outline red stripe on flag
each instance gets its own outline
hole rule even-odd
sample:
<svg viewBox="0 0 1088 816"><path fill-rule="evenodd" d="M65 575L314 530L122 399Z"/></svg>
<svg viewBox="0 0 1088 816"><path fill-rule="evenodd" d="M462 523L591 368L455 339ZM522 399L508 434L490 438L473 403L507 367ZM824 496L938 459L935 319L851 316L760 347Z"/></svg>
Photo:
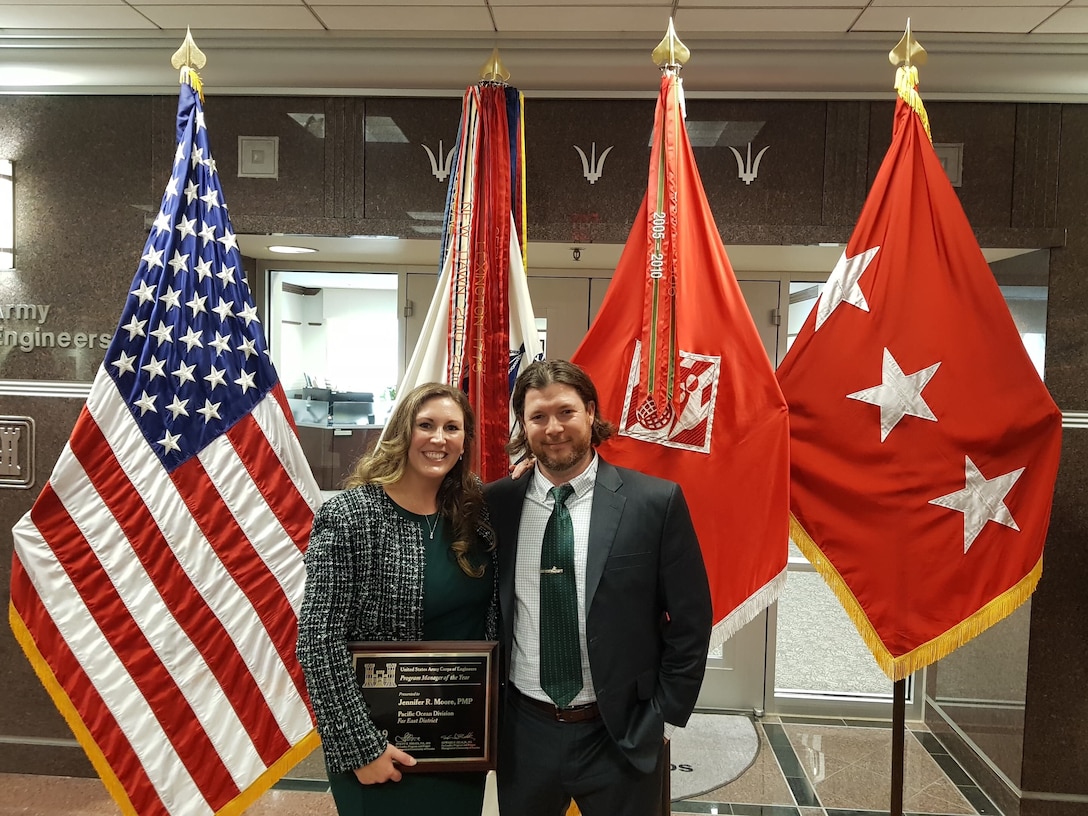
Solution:
<svg viewBox="0 0 1088 816"><path fill-rule="evenodd" d="M216 491L199 459L194 457L173 472L171 478L197 523L241 592L246 596L259 618L301 697L307 699L304 679L295 654L297 635L296 616L280 584L266 568L232 514L221 500L207 501L208 491ZM261 564L263 568L255 569L255 564Z"/></svg>
<svg viewBox="0 0 1088 816"><path fill-rule="evenodd" d="M267 712L252 704L253 699L260 699L261 691L244 660L235 648L224 648L230 638L187 575L162 535L154 518L125 474L97 425L90 421L80 434L73 434L70 446L131 545L134 552L177 622L204 659L253 742L264 763L269 766L291 747ZM205 489L214 493L210 483Z"/></svg>
<svg viewBox="0 0 1088 816"><path fill-rule="evenodd" d="M87 730L115 774L126 780L126 793L136 812L145 816L156 816L167 813L131 745L57 628L16 554L12 560L11 601L34 640L39 653L45 661ZM52 486L47 484L41 495L52 494Z"/></svg>
<svg viewBox="0 0 1088 816"><path fill-rule="evenodd" d="M134 620L90 545L54 492L42 493L31 510L31 519L51 547L59 565L65 570L99 628L152 711L182 764L187 768L204 796L211 801L228 801L240 792L222 763L208 762L206 758L217 751L172 677ZM111 464L106 469L115 476L96 483L96 488L104 497L112 490L122 490L129 495L136 495L130 483L126 489L116 483L127 480L100 436L95 451L81 451L93 459L95 454ZM89 421L81 434L73 434L72 441L86 444L95 425ZM101 737L109 740L113 736L103 730Z"/></svg>
<svg viewBox="0 0 1088 816"><path fill-rule="evenodd" d="M300 551L304 552L313 521L311 509L284 469L276 453L268 443L260 427L252 415L248 414L235 424L226 434L258 490L281 525Z"/></svg>

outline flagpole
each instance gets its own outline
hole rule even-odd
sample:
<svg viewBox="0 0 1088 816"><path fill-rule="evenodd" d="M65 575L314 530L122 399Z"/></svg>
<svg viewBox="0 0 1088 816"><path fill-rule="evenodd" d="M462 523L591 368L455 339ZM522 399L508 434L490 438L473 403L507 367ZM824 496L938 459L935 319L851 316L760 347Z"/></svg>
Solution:
<svg viewBox="0 0 1088 816"><path fill-rule="evenodd" d="M905 722L906 678L893 681L892 735L890 816L903 816L905 749ZM889 60L897 70L895 89L910 103L912 95L916 97L917 66L925 63L927 56L925 49L912 36L909 16L903 37L889 53ZM929 133L928 120L923 116L923 121ZM912 104L916 110L921 106Z"/></svg>

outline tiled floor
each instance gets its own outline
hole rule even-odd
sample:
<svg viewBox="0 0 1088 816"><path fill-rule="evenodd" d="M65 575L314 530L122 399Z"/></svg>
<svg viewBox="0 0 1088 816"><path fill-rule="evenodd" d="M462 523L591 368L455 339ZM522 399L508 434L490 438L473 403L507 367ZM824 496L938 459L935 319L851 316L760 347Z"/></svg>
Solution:
<svg viewBox="0 0 1088 816"><path fill-rule="evenodd" d="M768 717L756 723L762 746L752 766L736 780L716 790L672 805L673 814L703 813L739 816L875 816L889 811L892 730L886 723L850 722L840 720ZM905 814L924 816L1000 816L999 812L924 726L912 726L906 735L903 802ZM97 780L0 774L0 816L114 816L119 812ZM320 771L319 756L308 759L246 812L250 816L335 816L335 811L320 779Z"/></svg>

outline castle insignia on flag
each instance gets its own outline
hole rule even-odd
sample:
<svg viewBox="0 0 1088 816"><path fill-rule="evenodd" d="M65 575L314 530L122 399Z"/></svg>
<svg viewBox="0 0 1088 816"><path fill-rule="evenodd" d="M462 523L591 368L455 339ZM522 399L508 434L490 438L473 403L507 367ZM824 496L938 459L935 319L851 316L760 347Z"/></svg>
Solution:
<svg viewBox="0 0 1088 816"><path fill-rule="evenodd" d="M636 340L629 373L619 433L650 443L708 454L711 446L714 415L721 364L721 356L712 356L680 351L677 378L677 388L680 392L679 413L674 412L671 406L665 405L663 414L653 408L651 397L643 397L647 390L639 384L641 353L641 342Z"/></svg>

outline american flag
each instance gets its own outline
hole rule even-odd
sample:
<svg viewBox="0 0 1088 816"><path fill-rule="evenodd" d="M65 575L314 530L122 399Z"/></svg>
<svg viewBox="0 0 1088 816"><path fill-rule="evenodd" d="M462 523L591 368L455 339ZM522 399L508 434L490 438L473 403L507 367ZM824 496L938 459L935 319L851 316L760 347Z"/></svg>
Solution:
<svg viewBox="0 0 1088 816"><path fill-rule="evenodd" d="M171 175L114 336L71 436L39 498L15 527L10 616L12 628L36 671L124 814L223 814L240 812L317 744L303 678L295 658L296 618L304 587L303 553L320 493L301 451L246 280L208 139L198 77L190 71L181 88L177 121L178 142Z"/></svg>

